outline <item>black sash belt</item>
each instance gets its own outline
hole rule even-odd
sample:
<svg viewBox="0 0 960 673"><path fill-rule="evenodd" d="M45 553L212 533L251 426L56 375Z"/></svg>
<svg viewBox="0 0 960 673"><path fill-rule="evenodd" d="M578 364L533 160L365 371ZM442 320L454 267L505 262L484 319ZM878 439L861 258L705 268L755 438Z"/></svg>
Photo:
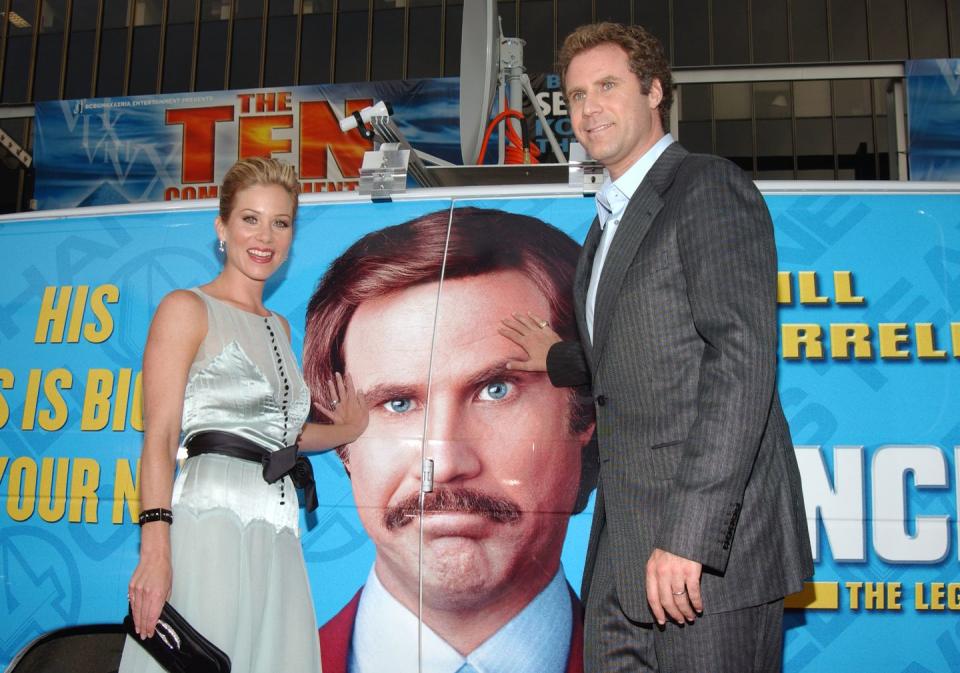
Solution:
<svg viewBox="0 0 960 673"><path fill-rule="evenodd" d="M298 445L292 445L276 451L271 451L238 435L219 431L203 431L190 438L186 445L189 457L205 454L216 454L263 464L263 478L268 483L274 483L289 474L296 487L304 491L304 506L308 512L315 510L318 506L314 476L311 464L306 456L298 455Z"/></svg>

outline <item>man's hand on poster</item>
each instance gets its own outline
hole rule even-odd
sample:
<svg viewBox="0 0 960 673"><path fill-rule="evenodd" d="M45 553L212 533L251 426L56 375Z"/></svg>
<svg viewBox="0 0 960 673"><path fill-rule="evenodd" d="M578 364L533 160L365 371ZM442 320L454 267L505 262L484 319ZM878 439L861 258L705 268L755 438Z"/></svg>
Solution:
<svg viewBox="0 0 960 673"><path fill-rule="evenodd" d="M507 369L536 372L545 372L547 368L547 354L553 345L561 341L559 335L552 329L547 320L529 312L525 314L514 313L512 317L503 320L502 325L498 330L500 334L524 349L528 356L526 360L512 360L507 363Z"/></svg>
<svg viewBox="0 0 960 673"><path fill-rule="evenodd" d="M659 549L654 549L646 565L646 593L654 618L662 627L666 622L667 616L679 624L686 622L694 622L698 614L703 611L700 583L702 564Z"/></svg>

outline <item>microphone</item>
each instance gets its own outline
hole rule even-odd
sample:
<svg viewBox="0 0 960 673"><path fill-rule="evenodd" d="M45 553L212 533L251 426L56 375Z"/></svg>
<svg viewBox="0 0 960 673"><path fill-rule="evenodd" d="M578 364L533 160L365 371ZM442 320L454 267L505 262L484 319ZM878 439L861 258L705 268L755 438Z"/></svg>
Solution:
<svg viewBox="0 0 960 673"><path fill-rule="evenodd" d="M392 108L388 102L380 101L372 106L368 106L357 112L340 120L339 125L342 132L347 132L361 125L369 124L371 117L382 116L388 116L392 115Z"/></svg>

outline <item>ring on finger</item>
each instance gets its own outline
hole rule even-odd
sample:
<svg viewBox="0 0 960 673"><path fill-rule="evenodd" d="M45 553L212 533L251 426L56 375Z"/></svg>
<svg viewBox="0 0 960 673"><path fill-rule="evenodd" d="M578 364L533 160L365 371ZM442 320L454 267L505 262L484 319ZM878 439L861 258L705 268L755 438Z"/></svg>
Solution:
<svg viewBox="0 0 960 673"><path fill-rule="evenodd" d="M549 324L547 320L542 320L537 322L539 323L538 324L541 329L545 328Z"/></svg>
<svg viewBox="0 0 960 673"><path fill-rule="evenodd" d="M336 409L340 402L339 400L335 399L330 402L330 408L332 409Z"/></svg>
<svg viewBox="0 0 960 673"><path fill-rule="evenodd" d="M685 589L684 590L676 591L672 591L672 595L677 596L681 596L686 594L687 593Z"/></svg>

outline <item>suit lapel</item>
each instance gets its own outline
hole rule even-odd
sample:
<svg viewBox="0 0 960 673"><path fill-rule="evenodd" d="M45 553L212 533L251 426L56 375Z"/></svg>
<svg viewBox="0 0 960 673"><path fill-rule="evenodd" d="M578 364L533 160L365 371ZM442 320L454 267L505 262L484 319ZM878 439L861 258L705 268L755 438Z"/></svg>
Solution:
<svg viewBox="0 0 960 673"><path fill-rule="evenodd" d="M579 258L574 280L574 309L581 340L588 362L592 369L593 361L593 351L586 325L585 306L594 259L602 233L598 218L594 218L583 245L583 249Z"/></svg>
<svg viewBox="0 0 960 673"><path fill-rule="evenodd" d="M605 344L613 311L625 277L641 245L663 204L661 196L670 184L681 162L689 154L679 144L673 143L663 153L652 167L630 200L608 252L598 286L594 316L593 360L594 370L601 358Z"/></svg>
<svg viewBox="0 0 960 673"><path fill-rule="evenodd" d="M570 596L572 613L572 629L569 646L568 662L567 664L566 673L584 673L584 610L583 605L577 597L572 587L568 584L568 588Z"/></svg>
<svg viewBox="0 0 960 673"><path fill-rule="evenodd" d="M360 600L363 589L361 587L345 607L318 630L322 669L327 673L347 673L351 643Z"/></svg>

